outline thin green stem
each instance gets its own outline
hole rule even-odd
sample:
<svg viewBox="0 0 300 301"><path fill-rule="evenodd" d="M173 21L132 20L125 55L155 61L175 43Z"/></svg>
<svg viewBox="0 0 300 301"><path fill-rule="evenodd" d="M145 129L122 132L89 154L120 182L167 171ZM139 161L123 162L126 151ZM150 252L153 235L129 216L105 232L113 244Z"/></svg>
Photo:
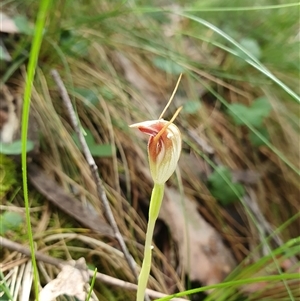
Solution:
<svg viewBox="0 0 300 301"><path fill-rule="evenodd" d="M256 6L252 6L230 7L186 7L182 9L182 12L188 13L203 12L231 12L229 11L236 12L243 11L245 12L259 10L264 10L279 9L299 6L299 2L294 2L296 3L278 4L272 5ZM146 7L138 7L133 9L133 11L135 11L139 13L158 13L162 12L162 8L153 7L149 6L150 7L144 6ZM166 9L163 11L167 12L170 10Z"/></svg>
<svg viewBox="0 0 300 301"><path fill-rule="evenodd" d="M167 296L162 298L156 299L156 301L165 301L170 300L174 298L178 298L183 297L201 292L210 291L208 290L217 289L231 287L237 287L253 283L268 282L282 280L298 280L299 278L299 273L290 273L292 274L284 273L286 274L278 275L272 275L250 278L237 280L224 282L207 286L205 286L181 292Z"/></svg>
<svg viewBox="0 0 300 301"><path fill-rule="evenodd" d="M95 268L92 280L91 279L91 283L87 298L86 297L86 301L88 301L92 298L91 297L93 290L97 274L97 268Z"/></svg>
<svg viewBox="0 0 300 301"><path fill-rule="evenodd" d="M43 34L46 17L50 7L51 0L43 0L41 2L37 17L34 35L30 53L28 66L27 71L23 105L21 138L22 144L22 168L23 190L24 199L26 216L26 220L29 244L30 246L34 278L34 287L36 299L38 301L39 292L38 273L37 266L35 258L35 252L34 243L31 225L29 199L28 195L27 174L27 137L29 114L31 94L34 77L38 58L41 45L43 38Z"/></svg>
<svg viewBox="0 0 300 301"><path fill-rule="evenodd" d="M154 188L153 188L150 202L148 224L147 228L145 245L144 252L144 257L138 281L137 297L136 301L144 301L145 293L150 273L152 257L152 241L155 224L159 213L163 197L164 191L164 184L154 184Z"/></svg>

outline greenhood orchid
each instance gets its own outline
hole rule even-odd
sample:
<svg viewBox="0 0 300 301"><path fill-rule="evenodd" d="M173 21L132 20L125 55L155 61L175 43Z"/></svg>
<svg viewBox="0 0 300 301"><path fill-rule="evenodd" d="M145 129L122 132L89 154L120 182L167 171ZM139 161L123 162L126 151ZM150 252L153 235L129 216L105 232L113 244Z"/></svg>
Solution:
<svg viewBox="0 0 300 301"><path fill-rule="evenodd" d="M148 155L151 175L154 182L154 188L153 188L150 202L145 247L144 254L144 258L138 282L137 301L144 301L145 292L151 268L152 248L152 241L155 224L159 214L164 192L164 186L166 182L171 176L175 170L180 156L182 144L181 134L177 126L172 122L179 112L181 108L179 108L170 122L163 119L142 122L131 125L130 127L138 128L143 133L150 135L148 143Z"/></svg>
<svg viewBox="0 0 300 301"><path fill-rule="evenodd" d="M158 217L164 193L164 187L166 182L175 171L180 156L182 145L181 133L178 128L173 122L183 107L179 107L170 121L165 121L162 117L172 100L181 79L181 74L172 95L161 115L158 120L145 121L131 125L130 127L137 128L144 133L150 135L148 143L148 155L151 175L153 179L154 183L149 206L149 211L147 228L143 262L139 276L138 283L137 296L136 301L144 301L145 293L150 272L152 257L152 240L156 221Z"/></svg>
<svg viewBox="0 0 300 301"><path fill-rule="evenodd" d="M150 169L151 173L154 183L159 184L164 184L168 180L175 170L180 156L182 143L180 131L176 125L170 122L163 119L158 119L160 120L155 120L142 122L131 125L130 127L134 127L139 129L143 133L150 135L148 143L148 153Z"/></svg>

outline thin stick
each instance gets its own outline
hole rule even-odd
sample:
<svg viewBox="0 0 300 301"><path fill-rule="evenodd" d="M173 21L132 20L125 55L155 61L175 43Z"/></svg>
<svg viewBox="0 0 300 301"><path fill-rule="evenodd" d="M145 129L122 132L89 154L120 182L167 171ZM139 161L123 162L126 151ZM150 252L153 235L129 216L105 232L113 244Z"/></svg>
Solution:
<svg viewBox="0 0 300 301"><path fill-rule="evenodd" d="M159 117L159 119L161 119L166 111L170 105L174 97L176 92L177 92L178 87L182 77L182 73L181 73L177 81L176 85L170 98L168 102L163 111Z"/></svg>
<svg viewBox="0 0 300 301"><path fill-rule="evenodd" d="M102 273L96 272L96 278L103 283L111 285L122 288L127 290L136 291L137 289L137 285L132 283L121 280L107 275ZM27 247L0 236L0 244L2 248L6 248L13 251L16 251L30 258L31 254L30 249ZM69 262L54 258L43 253L39 251L35 251L35 256L37 260L45 263L53 265L61 269L63 265L71 265ZM156 299L168 296L167 295L156 291L155 290L147 289L146 292L151 298ZM179 298L175 298L171 300L182 301L186 301L186 299ZM88 270L91 279L94 275L94 271ZM0 270L4 269L4 265L0 264ZM24 263L20 260L20 264Z"/></svg>
<svg viewBox="0 0 300 301"><path fill-rule="evenodd" d="M71 120L72 125L75 130L78 137L85 157L88 163L96 185L99 199L102 201L104 209L105 216L113 230L115 238L116 238L120 246L126 260L135 278L137 279L136 264L133 258L130 254L113 215L109 202L106 195L104 187L102 181L99 176L98 172L98 168L91 154L87 144L82 133L74 110L69 96L67 91L61 78L59 74L56 70L52 70L51 74L58 87L63 102Z"/></svg>

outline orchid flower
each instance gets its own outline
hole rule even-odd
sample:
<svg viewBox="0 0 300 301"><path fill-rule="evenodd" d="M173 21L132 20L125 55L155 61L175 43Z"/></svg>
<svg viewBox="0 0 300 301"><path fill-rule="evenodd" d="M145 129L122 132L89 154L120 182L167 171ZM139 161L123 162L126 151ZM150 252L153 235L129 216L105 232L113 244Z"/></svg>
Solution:
<svg viewBox="0 0 300 301"><path fill-rule="evenodd" d="M146 121L145 122L137 123L130 126L137 128L142 132L151 136L148 142L148 154L151 175L155 184L164 184L168 180L175 170L180 156L182 143L180 131L176 125L167 121L163 119L158 120Z"/></svg>
<svg viewBox="0 0 300 301"><path fill-rule="evenodd" d="M164 185L174 172L177 166L181 151L182 143L181 135L179 129L173 122L180 111L181 106L176 112L171 120L169 121L162 119L163 114L171 102L181 79L181 75L174 90L174 91L167 105L158 120L145 121L131 125L130 127L137 128L144 133L150 135L148 143L148 154L150 170L154 185L151 196L149 208L149 214L144 252L144 257L138 281L137 297L136 301L144 301L146 289L151 267L152 255L152 241L155 224L158 217L164 193Z"/></svg>

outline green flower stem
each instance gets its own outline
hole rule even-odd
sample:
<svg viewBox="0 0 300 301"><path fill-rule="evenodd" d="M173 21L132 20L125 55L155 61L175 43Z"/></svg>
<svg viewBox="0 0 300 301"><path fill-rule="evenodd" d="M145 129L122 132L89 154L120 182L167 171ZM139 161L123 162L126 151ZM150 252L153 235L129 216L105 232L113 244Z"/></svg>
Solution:
<svg viewBox="0 0 300 301"><path fill-rule="evenodd" d="M138 281L137 297L136 301L144 301L145 293L147 285L151 267L152 255L152 241L155 224L158 217L163 197L164 191L164 184L154 184L154 188L153 188L150 202L149 211L149 215L147 228L145 245L144 252L144 257Z"/></svg>

